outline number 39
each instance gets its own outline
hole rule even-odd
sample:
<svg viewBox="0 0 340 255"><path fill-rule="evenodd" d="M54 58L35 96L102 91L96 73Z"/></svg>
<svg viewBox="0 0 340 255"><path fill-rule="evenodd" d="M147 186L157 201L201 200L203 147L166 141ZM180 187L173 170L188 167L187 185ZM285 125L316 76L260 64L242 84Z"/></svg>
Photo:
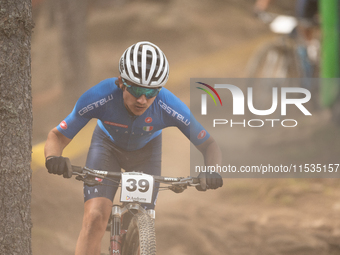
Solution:
<svg viewBox="0 0 340 255"><path fill-rule="evenodd" d="M133 192L138 188L139 191L142 192L147 192L149 189L150 184L149 184L148 180L142 179L138 181L138 185L137 186L137 181L134 179L128 179L127 181L129 184L129 186L126 186L127 191L132 192Z"/></svg>

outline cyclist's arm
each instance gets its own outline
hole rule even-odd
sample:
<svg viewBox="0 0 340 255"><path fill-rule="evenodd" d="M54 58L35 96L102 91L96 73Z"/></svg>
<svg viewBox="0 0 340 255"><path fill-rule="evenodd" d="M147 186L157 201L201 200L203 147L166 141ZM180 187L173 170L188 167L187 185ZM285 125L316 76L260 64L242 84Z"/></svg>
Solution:
<svg viewBox="0 0 340 255"><path fill-rule="evenodd" d="M63 150L77 133L93 118L99 119L101 115L105 113L105 108L108 102L111 102L113 97L113 90L117 89L115 83L115 78L112 78L104 80L84 93L78 100L72 112L55 128L50 131L45 145L45 156L61 156Z"/></svg>
<svg viewBox="0 0 340 255"><path fill-rule="evenodd" d="M222 154L218 145L212 137L211 135L208 139L201 144L200 145L196 145L196 148L202 153L204 157L204 161L206 166L212 166L217 167L217 165L221 166L222 160ZM207 173L209 172L201 172L198 176L200 184L200 185L195 188L200 191L204 191L208 189L216 189L223 186L223 180L219 172L210 172L210 174Z"/></svg>
<svg viewBox="0 0 340 255"><path fill-rule="evenodd" d="M46 141L45 148L45 158L47 158L49 156L61 156L62 154L63 149L69 144L72 139L70 139L65 136L56 129L58 128L53 128L49 133Z"/></svg>
<svg viewBox="0 0 340 255"><path fill-rule="evenodd" d="M216 166L216 164L221 165L222 163L222 154L220 149L218 145L211 135L206 141L199 145L196 145L196 148L203 154L204 160L206 166Z"/></svg>
<svg viewBox="0 0 340 255"><path fill-rule="evenodd" d="M194 117L190 112L189 108L178 98L169 91L165 89L160 93L160 100L162 100L161 108L160 112L163 113L161 117L167 126L177 126L181 131L196 147L203 155L205 163L205 165L212 165L216 166L216 164L221 165L222 159L222 155L219 147L216 142L205 129ZM181 118L176 118L173 114L169 114L168 109L170 109L177 114L176 116L181 116Z"/></svg>

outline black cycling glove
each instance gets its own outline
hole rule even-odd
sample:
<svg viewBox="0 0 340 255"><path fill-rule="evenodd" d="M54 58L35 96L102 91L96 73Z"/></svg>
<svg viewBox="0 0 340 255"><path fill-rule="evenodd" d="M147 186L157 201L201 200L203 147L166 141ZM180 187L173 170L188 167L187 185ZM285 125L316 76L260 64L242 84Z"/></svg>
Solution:
<svg viewBox="0 0 340 255"><path fill-rule="evenodd" d="M208 189L216 189L223 186L223 180L220 174L215 172L211 173L200 173L198 176L198 177L200 181L200 185L195 187L197 188L196 189L200 191L204 191Z"/></svg>
<svg viewBox="0 0 340 255"><path fill-rule="evenodd" d="M48 172L52 174L63 175L64 178L71 178L72 176L72 169L71 164L69 158L67 158L60 156L59 157L55 156L50 156L46 158L46 160L45 165L48 170Z"/></svg>

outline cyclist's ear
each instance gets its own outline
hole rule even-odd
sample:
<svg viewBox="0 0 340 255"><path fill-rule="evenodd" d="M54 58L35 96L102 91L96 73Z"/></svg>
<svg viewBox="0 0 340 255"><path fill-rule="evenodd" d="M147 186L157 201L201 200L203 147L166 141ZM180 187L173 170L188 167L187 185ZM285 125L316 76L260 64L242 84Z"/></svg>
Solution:
<svg viewBox="0 0 340 255"><path fill-rule="evenodd" d="M115 82L116 86L124 91L125 86L123 84L121 76L119 76L117 80Z"/></svg>

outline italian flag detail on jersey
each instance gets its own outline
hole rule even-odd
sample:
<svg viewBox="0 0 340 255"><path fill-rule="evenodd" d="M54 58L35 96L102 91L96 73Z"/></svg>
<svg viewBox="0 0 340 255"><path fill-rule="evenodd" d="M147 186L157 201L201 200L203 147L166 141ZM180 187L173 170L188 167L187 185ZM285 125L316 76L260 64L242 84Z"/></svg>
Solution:
<svg viewBox="0 0 340 255"><path fill-rule="evenodd" d="M153 130L153 126L144 126L143 129L145 131L149 131Z"/></svg>

